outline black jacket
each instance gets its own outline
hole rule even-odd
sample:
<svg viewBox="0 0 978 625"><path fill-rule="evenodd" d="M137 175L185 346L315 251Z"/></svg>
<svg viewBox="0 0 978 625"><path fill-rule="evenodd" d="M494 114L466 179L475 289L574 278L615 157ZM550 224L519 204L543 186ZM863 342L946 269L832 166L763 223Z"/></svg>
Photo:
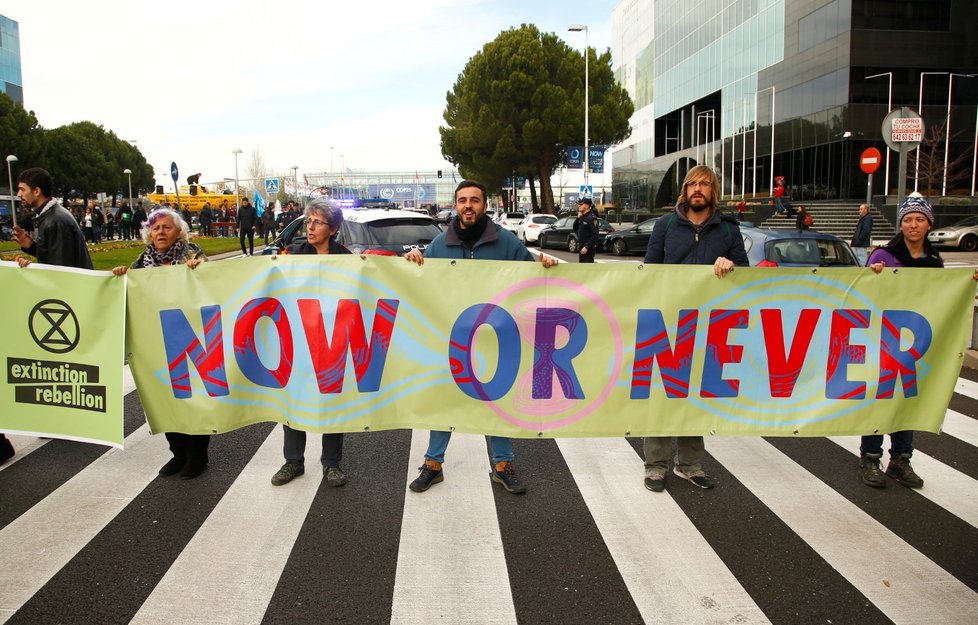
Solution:
<svg viewBox="0 0 978 625"><path fill-rule="evenodd" d="M576 220L576 227L579 244L578 249L587 248L589 253L595 251L599 238L599 225L598 218L594 210L592 209Z"/></svg>
<svg viewBox="0 0 978 625"><path fill-rule="evenodd" d="M853 247L870 247L871 243L873 224L873 217L868 212L865 216L861 217L857 225L850 244Z"/></svg>
<svg viewBox="0 0 978 625"><path fill-rule="evenodd" d="M677 205L675 211L665 215L657 221L650 238L644 262L648 264L713 264L720 256L730 260L737 266L749 266L749 262L738 223L734 218L725 216L715 211L707 221L699 226L692 224L687 217L684 205Z"/></svg>
<svg viewBox="0 0 978 625"><path fill-rule="evenodd" d="M37 218L33 239L29 248L24 248L24 251L37 257L38 263L88 269L93 269L83 233L74 216L52 198Z"/></svg>
<svg viewBox="0 0 978 625"><path fill-rule="evenodd" d="M237 222L241 230L246 230L254 228L256 223L257 215L255 207L249 203L250 204L245 204L240 207L237 214Z"/></svg>

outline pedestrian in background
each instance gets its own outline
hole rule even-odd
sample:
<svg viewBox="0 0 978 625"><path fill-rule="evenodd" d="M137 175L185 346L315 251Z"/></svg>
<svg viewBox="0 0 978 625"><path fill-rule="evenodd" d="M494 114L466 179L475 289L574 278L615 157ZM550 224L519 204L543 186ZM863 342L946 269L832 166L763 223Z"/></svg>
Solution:
<svg viewBox="0 0 978 625"><path fill-rule="evenodd" d="M236 220L238 228L240 245L243 255L253 256L255 227L257 216L255 207L251 205L250 200L246 197L242 199L242 204L237 213ZM245 243L246 237L249 244L248 248L246 249Z"/></svg>
<svg viewBox="0 0 978 625"><path fill-rule="evenodd" d="M533 256L512 232L490 221L487 215L487 194L484 186L476 181L462 180L455 189L455 203L456 215L448 225L445 231L437 235L423 254L414 247L403 257L422 266L427 258L523 261L534 261ZM412 492L423 492L444 480L443 465L447 448L451 439L451 431L431 431L423 465L419 469L419 476L408 486ZM514 453L511 439L497 436L488 436L492 457L491 480L502 485L508 492L517 494L526 492L526 487L519 478L514 467ZM557 260L542 253L539 257L545 268L557 264Z"/></svg>
<svg viewBox="0 0 978 625"><path fill-rule="evenodd" d="M660 218L650 237L644 263L649 264L681 264L712 265L715 277L722 278L734 270L735 266L750 266L737 220L721 214L718 207L721 190L718 178L711 168L700 165L690 169L685 179L674 211ZM673 473L700 488L708 489L715 487L715 481L704 472L701 463L705 450L703 436L675 436L677 448ZM643 442L645 459L645 487L654 492L663 492L673 437L645 437Z"/></svg>
<svg viewBox="0 0 978 625"><path fill-rule="evenodd" d="M795 223L796 229L801 230L809 229L814 223L814 219L804 206L799 205Z"/></svg>
<svg viewBox="0 0 978 625"><path fill-rule="evenodd" d="M581 198L578 202L579 215L575 223L579 244L578 251L580 263L594 263L594 259L599 236L599 227L598 218L590 198Z"/></svg>
<svg viewBox="0 0 978 625"><path fill-rule="evenodd" d="M44 169L34 167L23 170L18 178L17 194L21 201L23 207L34 210L35 220L34 236L29 236L21 226L14 226L13 235L23 251L36 257L39 263L89 269L93 268L83 234L75 217L50 196L53 191L53 180L50 174ZM21 267L26 267L30 263L29 259L22 257L17 259Z"/></svg>
<svg viewBox="0 0 978 625"><path fill-rule="evenodd" d="M264 242L267 246L270 237L274 241L276 234L276 221L274 213L274 202L264 209L261 219L264 229Z"/></svg>
<svg viewBox="0 0 978 625"><path fill-rule="evenodd" d="M868 258L869 250L872 240L873 217L869 212L869 206L864 203L859 206L859 218L850 244L861 266L866 266Z"/></svg>
<svg viewBox="0 0 978 625"><path fill-rule="evenodd" d="M342 210L323 199L317 199L310 203L305 210L305 222L307 237L304 243L289 245L288 253L295 255L320 255L351 254L349 250L335 240L343 220ZM284 455L286 462L271 479L271 483L277 486L287 484L295 478L304 474L304 453L307 436L305 431L297 430L283 424L284 438ZM346 477L340 466L343 447L343 433L323 433L322 439L321 463L323 467L323 476L329 486L338 487L345 485Z"/></svg>
<svg viewBox="0 0 978 625"><path fill-rule="evenodd" d="M119 266L112 269L113 275L124 276L129 270L183 264L192 270L207 258L201 249L189 241L190 227L176 211L166 208L159 208L151 214L141 232L142 238L148 247L128 266ZM173 456L158 472L161 477L179 474L183 480L195 479L207 469L210 435L192 434L177 432L165 432Z"/></svg>

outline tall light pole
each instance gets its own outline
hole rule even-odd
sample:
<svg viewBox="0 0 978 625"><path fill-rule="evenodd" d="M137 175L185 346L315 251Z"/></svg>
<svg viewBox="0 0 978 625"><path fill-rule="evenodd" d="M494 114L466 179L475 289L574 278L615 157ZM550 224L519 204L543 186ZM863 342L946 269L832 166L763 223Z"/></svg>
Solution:
<svg viewBox="0 0 978 625"><path fill-rule="evenodd" d="M976 180L978 180L978 107L976 107L975 134L975 138L973 146L973 176L971 190L971 196L974 197L976 188Z"/></svg>
<svg viewBox="0 0 978 625"><path fill-rule="evenodd" d="M921 72L919 80L920 84L919 86L918 115L923 116L922 104L923 102L923 93L924 75L946 75L950 72ZM920 147L919 144L916 150L915 163L915 171L914 192L918 192L919 184L919 165Z"/></svg>
<svg viewBox="0 0 978 625"><path fill-rule="evenodd" d="M332 176L333 170L334 172L333 165L333 154L334 148L332 145L330 148L330 173Z"/></svg>
<svg viewBox="0 0 978 625"><path fill-rule="evenodd" d="M240 203L239 194L238 162L238 155L242 153L242 151L240 148L236 148L231 151L234 155L235 163L235 194L236 200L235 209L236 211Z"/></svg>
<svg viewBox="0 0 978 625"><path fill-rule="evenodd" d="M893 71L890 71L864 77L866 80L888 76L889 87L888 88L888 93L887 116L892 110ZM884 189L884 196L888 195L890 174L890 149L885 149L886 155Z"/></svg>
<svg viewBox="0 0 978 625"><path fill-rule="evenodd" d="M11 227L17 226L15 204L17 195L12 182L12 163L18 161L18 156L11 154L6 157L8 173L8 181L10 186L11 202L10 206L11 212Z"/></svg>
<svg viewBox="0 0 978 625"><path fill-rule="evenodd" d="M297 174L298 166L294 164L291 168L293 172L293 180L295 187L296 193L298 196L298 187Z"/></svg>
<svg viewBox="0 0 978 625"><path fill-rule="evenodd" d="M585 50L584 54L585 62L584 95L584 156L585 160L584 165L584 185L586 188L589 184L589 167L590 163L589 140L589 37L588 25L584 24L571 24L567 30L571 32L579 32L583 31L585 34Z"/></svg>
<svg viewBox="0 0 978 625"><path fill-rule="evenodd" d="M130 203L129 201L130 211L134 207L133 201L131 181L131 176L132 172L130 169L126 168L123 173L127 175L128 179L129 197Z"/></svg>
<svg viewBox="0 0 978 625"><path fill-rule="evenodd" d="M943 172L942 196L946 196L947 192L947 181L950 131L952 92L953 80L955 76L959 76L969 78L973 78L975 74L969 74L951 73L949 76L948 101L947 108L947 117L945 127L946 140L945 145Z"/></svg>

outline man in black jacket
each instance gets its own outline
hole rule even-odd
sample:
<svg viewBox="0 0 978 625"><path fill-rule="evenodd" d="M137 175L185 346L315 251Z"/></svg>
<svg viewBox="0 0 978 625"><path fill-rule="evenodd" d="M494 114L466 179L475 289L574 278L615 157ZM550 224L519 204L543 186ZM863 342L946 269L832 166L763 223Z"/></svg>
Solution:
<svg viewBox="0 0 978 625"><path fill-rule="evenodd" d="M594 263L594 258L599 237L599 228L598 219L593 207L593 203L590 198L584 197L578 200L579 217L576 221L576 227L579 245L578 250L580 263Z"/></svg>
<svg viewBox="0 0 978 625"><path fill-rule="evenodd" d="M50 196L53 192L53 179L46 170L37 167L25 169L19 176L17 193L24 207L34 209L36 224L33 237L29 235L19 226L14 226L14 237L23 251L36 257L39 263L89 269L93 268L83 233L74 217L55 200ZM23 268L30 263L29 259L22 257L17 261Z"/></svg>
<svg viewBox="0 0 978 625"><path fill-rule="evenodd" d="M249 198L242 198L242 203L237 213L237 222L239 233L239 239L243 255L252 256L254 251L254 235L257 216L256 210L250 203ZM246 236L249 241L249 249L246 250L245 243Z"/></svg>
<svg viewBox="0 0 978 625"><path fill-rule="evenodd" d="M734 218L721 215L718 209L720 186L715 172L707 166L697 166L688 171L675 210L659 219L650 238L645 259L646 264L687 264L712 265L715 277L722 278L734 270L735 266L750 266L738 222ZM705 451L703 436L676 436L678 450L673 473L698 487L706 489L713 488L716 483L702 470L701 461ZM644 442L645 466L645 487L654 492L663 492L671 448L671 437L645 437Z"/></svg>

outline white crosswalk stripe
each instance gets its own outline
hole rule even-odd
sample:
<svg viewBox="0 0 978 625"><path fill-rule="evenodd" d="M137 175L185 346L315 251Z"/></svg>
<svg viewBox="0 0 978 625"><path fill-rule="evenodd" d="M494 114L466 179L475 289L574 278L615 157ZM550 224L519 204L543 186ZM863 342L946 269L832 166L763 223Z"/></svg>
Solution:
<svg viewBox="0 0 978 625"><path fill-rule="evenodd" d="M517 498L489 482L485 438L456 433L449 448L444 482L421 494L408 491L428 442L427 431L388 439L390 447L372 451L376 438L362 443L373 456L343 459L351 482L342 489L329 489L309 461L306 475L287 486L273 487L269 480L282 462L282 428L265 429L246 452L212 442L212 469L189 482L158 482L157 471L169 456L165 441L142 424L127 436L125 450L108 450L36 500L3 517L4 508L30 493L30 481L39 477L36 459L52 456L46 439L11 437L18 455L0 471L0 623L106 622L92 607L110 601L121 607L118 621L147 625L167 623L388 622L400 624L558 622L732 623L861 622L972 624L978 611L978 478L978 404L971 415L968 401L978 401L978 383L961 377L956 385L957 410L948 409L942 433L914 452L913 464L927 484L913 492L893 483L881 491L860 485L856 471L859 437L844 436L810 441L828 456L820 470L848 476L846 482L827 480L791 446L762 438L711 438L706 443L713 464L726 475L715 491L701 491L676 478L664 493L648 493L642 483L643 463L633 441L622 439L568 439L530 442L565 465L568 477L534 474L525 451L518 464L531 492ZM167 557L151 562L133 561L128 546L144 539L113 520L148 507L146 497L173 497L173 507L209 506ZM404 473L370 478L397 482L377 507L393 525L391 548L368 554L346 540L379 519L355 514L371 497L367 476L381 458L396 458ZM550 508L594 528L599 544L585 538L555 555L545 540L522 544L512 535L528 505L559 530L563 519L546 516ZM617 576L621 589L614 612L566 611L567 595ZM839 613L833 596L823 598L824 614L795 613L791 619L774 609L803 594L818 594L823 582L866 610L861 616ZM779 528L751 522L734 532L779 536L782 540L749 542L758 553L719 550L714 528L735 519L775 518ZM114 591L112 582L87 577L100 557L135 576L143 594ZM761 587L743 576L768 561L797 559L797 579L770 579ZM553 563L550 593L525 588L524 567L537 557ZM338 559L337 570L366 575L374 589L328 577L308 562ZM295 559L296 549L309 549L308 530L326 523L327 540L310 559ZM586 579L562 579L559 564L588 557ZM526 605L543 603L554 615L550 621L525 616ZM336 614L309 614L309 592ZM218 479L225 479L209 505L202 493ZM806 579L807 566L814 571L831 571L832 580ZM723 499L724 489L749 492L742 502ZM353 506L343 517L325 515L331 506ZM237 452L239 472L220 472ZM77 609L78 595L91 602L89 611ZM897 525L883 521L916 509ZM103 554L86 549L98 536ZM308 579L308 590L293 590L293 583Z"/></svg>

